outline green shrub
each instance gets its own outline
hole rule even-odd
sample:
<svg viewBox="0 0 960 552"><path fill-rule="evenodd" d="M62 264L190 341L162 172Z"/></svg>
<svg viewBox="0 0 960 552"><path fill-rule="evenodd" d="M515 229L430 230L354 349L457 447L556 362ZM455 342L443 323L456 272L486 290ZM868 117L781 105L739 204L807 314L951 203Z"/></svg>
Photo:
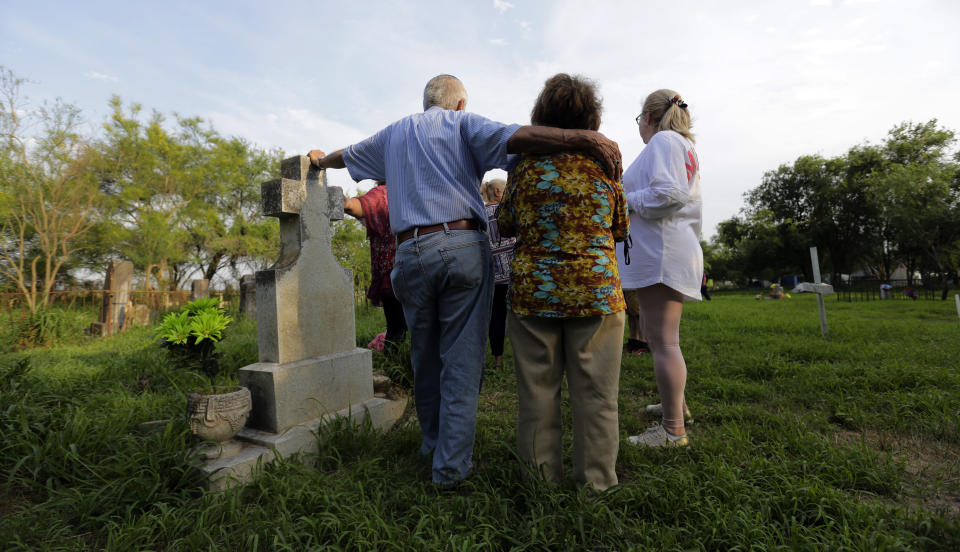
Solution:
<svg viewBox="0 0 960 552"><path fill-rule="evenodd" d="M8 347L14 350L22 350L37 347L45 347L78 342L82 339L85 329L90 325L90 314L55 308L43 308L31 313L27 310L9 315L10 333L6 334Z"/></svg>
<svg viewBox="0 0 960 552"><path fill-rule="evenodd" d="M212 381L219 373L219 354L216 350L216 346L223 338L223 332L233 319L221 309L217 298L203 298L188 303L179 311L168 314L154 333L160 339L160 344L167 352L168 358L176 368L204 373Z"/></svg>

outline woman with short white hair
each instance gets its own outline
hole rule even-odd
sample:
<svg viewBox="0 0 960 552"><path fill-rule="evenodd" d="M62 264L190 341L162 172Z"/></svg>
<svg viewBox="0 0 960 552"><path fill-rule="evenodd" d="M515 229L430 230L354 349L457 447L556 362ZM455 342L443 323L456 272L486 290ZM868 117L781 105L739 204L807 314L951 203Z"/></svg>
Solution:
<svg viewBox="0 0 960 552"><path fill-rule="evenodd" d="M484 199L488 222L488 237L490 241L491 255L495 283L492 309L488 336L491 353L494 358L494 370L502 369L505 337L505 329L507 310L506 298L510 280L510 263L512 259L516 238L506 238L500 236L496 216L496 210L502 198L506 183L505 179L493 179L485 182L481 185L481 195Z"/></svg>

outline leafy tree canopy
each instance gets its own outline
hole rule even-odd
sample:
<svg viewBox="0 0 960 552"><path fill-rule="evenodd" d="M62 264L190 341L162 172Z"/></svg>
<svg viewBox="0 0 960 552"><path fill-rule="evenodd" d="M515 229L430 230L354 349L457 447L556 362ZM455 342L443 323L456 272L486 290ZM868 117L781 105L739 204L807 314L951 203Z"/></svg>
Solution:
<svg viewBox="0 0 960 552"><path fill-rule="evenodd" d="M881 145L865 144L852 147L846 154L832 159L810 154L766 173L760 185L746 194L746 205L739 215L720 223L714 243L729 262L729 277L774 279L777 275L797 273L809 277L808 247L818 246L824 268L835 276L863 269L881 278L887 278L896 264L903 262L911 275L917 270L938 277L957 273L960 262L960 188L959 153L951 151L956 135L933 120L923 123L906 122L893 127Z"/></svg>

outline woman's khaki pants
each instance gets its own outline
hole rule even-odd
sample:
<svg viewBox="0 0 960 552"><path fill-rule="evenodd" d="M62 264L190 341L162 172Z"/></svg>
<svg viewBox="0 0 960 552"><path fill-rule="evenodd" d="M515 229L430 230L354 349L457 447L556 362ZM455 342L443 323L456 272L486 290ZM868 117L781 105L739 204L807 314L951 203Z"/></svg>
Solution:
<svg viewBox="0 0 960 552"><path fill-rule="evenodd" d="M535 466L547 480L558 480L562 475L562 455L561 380L566 373L573 413L573 467L575 480L580 484L591 484L599 491L618 484L615 467L619 444L618 411L618 392L625 316L623 312L600 316L566 319L516 315L510 311L507 322L507 330L513 347L519 394L518 447L521 458Z"/></svg>

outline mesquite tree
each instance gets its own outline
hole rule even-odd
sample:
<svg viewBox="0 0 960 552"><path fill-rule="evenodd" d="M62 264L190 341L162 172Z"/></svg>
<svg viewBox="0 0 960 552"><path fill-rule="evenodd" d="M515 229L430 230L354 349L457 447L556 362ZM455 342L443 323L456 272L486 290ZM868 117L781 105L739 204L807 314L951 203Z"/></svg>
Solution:
<svg viewBox="0 0 960 552"><path fill-rule="evenodd" d="M0 66L0 131L2 135L0 146L0 275L5 285L23 293L27 307L32 313L48 304L64 267L84 244L83 239L98 221L100 196L91 166L94 155L88 140L78 132L82 122L78 108L59 101L32 110L22 93L23 80Z"/></svg>

